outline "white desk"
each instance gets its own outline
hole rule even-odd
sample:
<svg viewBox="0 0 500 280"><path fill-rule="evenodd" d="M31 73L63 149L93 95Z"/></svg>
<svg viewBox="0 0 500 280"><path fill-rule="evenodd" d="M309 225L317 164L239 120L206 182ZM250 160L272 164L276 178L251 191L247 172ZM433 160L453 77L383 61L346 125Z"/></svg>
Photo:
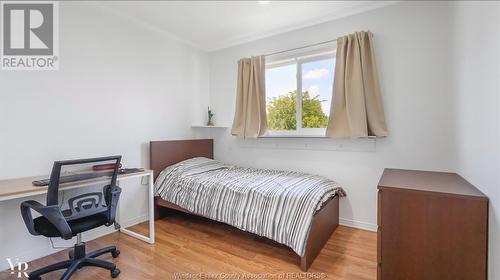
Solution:
<svg viewBox="0 0 500 280"><path fill-rule="evenodd" d="M0 201L4 201L9 200L43 194L47 193L48 186L38 187L32 185L32 181L50 177L46 175L41 176L21 178L5 180L0 180ZM154 203L153 170L145 170L141 172L119 175L117 179L118 184L124 180L134 178L148 178L148 206L149 236L145 236L121 227L120 231L128 235L146 242L152 244L154 243ZM59 190L61 191L91 186L106 182L101 179L92 179L88 180L61 184ZM118 216L116 221L120 223Z"/></svg>

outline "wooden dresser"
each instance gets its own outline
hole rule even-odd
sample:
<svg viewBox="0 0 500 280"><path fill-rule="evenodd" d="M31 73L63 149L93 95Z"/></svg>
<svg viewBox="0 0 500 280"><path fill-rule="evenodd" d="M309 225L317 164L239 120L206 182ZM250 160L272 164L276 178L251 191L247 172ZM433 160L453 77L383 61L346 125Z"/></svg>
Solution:
<svg viewBox="0 0 500 280"><path fill-rule="evenodd" d="M487 279L488 214L488 198L470 183L455 173L448 173L391 169L385 169L378 186L378 280L474 280Z"/></svg>

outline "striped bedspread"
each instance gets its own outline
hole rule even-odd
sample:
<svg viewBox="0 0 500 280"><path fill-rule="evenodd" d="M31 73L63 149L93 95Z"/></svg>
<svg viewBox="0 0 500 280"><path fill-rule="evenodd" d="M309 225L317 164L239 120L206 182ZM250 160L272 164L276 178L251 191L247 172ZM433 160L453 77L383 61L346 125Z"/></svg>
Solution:
<svg viewBox="0 0 500 280"><path fill-rule="evenodd" d="M313 216L317 210L321 208L322 204L335 195L344 196L344 191L336 182L320 176L303 173L239 167L225 164L206 158L193 158L168 167L160 173L155 183L155 193L168 201L199 215L223 222L238 228L276 241L286 245L294 250L298 255L303 256Z"/></svg>

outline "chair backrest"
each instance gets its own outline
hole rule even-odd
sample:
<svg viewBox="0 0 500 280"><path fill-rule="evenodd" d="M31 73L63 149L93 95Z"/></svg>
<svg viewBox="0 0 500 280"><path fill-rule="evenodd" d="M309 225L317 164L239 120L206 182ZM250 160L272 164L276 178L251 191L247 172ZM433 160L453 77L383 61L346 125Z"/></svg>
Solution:
<svg viewBox="0 0 500 280"><path fill-rule="evenodd" d="M116 186L118 171L121 159L121 156L110 156L108 157L104 157L83 159L59 161L54 162L48 187L47 198L47 206L54 205L58 205L58 193L60 185L66 183L71 184L71 181L94 180L99 181L100 183L108 181L110 186ZM94 170L93 166L105 164L113 165L111 170Z"/></svg>

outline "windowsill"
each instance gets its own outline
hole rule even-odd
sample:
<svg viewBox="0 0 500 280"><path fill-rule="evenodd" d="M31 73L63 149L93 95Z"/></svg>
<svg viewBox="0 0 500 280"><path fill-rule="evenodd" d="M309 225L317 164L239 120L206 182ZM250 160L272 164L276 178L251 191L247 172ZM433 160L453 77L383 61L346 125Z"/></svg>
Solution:
<svg viewBox="0 0 500 280"><path fill-rule="evenodd" d="M260 136L257 138L309 138L326 139L330 139L335 140L335 138L330 138L325 136L317 135L263 135L265 136ZM369 136L367 137L363 137L347 139L343 139L343 140L347 140L366 139L375 139L379 137L373 136Z"/></svg>
<svg viewBox="0 0 500 280"><path fill-rule="evenodd" d="M259 138L327 138L329 137L318 135L266 135L262 136L257 137Z"/></svg>
<svg viewBox="0 0 500 280"><path fill-rule="evenodd" d="M236 140L239 146L247 148L260 149L274 149L297 150L331 150L338 151L361 152L376 152L376 147L377 137L370 137L347 139L335 139L320 135L303 135L267 135L252 139L238 139Z"/></svg>

